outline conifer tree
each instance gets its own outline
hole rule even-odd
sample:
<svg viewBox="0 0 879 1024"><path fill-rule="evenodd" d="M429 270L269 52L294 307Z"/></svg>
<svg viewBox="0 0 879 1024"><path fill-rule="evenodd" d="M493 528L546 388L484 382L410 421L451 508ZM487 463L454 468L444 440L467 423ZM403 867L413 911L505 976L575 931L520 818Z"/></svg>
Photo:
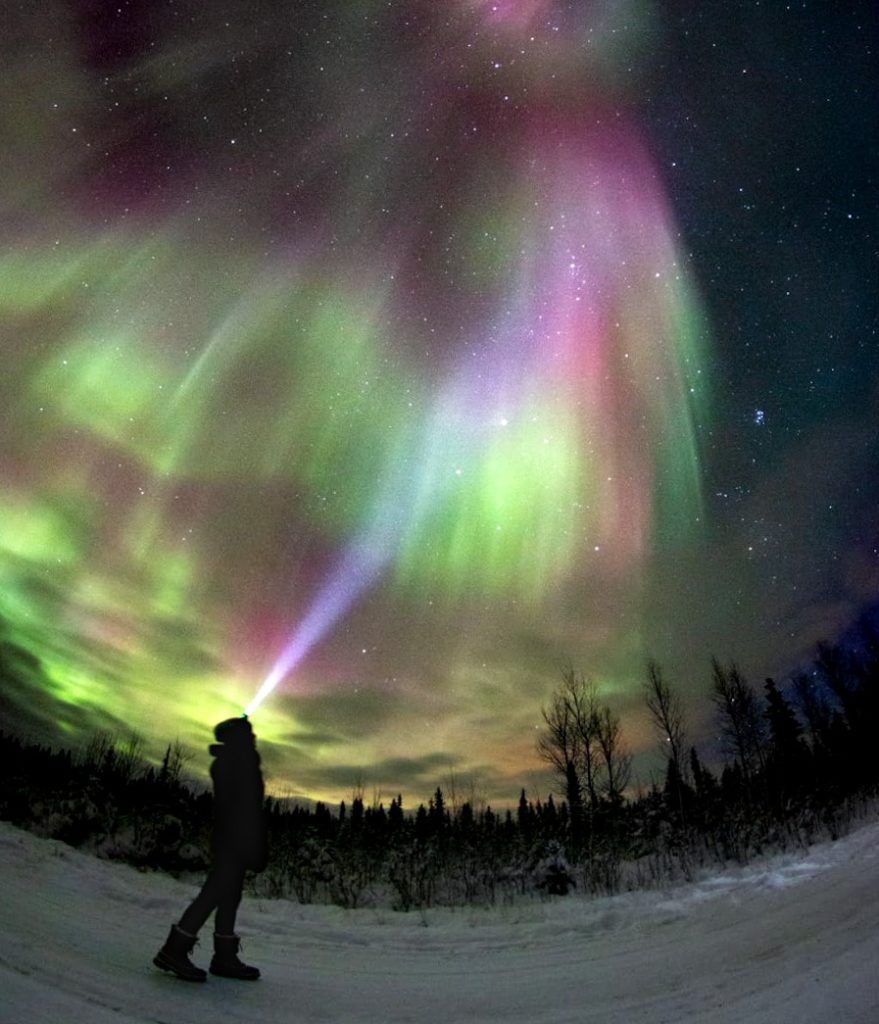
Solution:
<svg viewBox="0 0 879 1024"><path fill-rule="evenodd" d="M766 702L766 717L769 729L769 755L767 770L770 785L777 799L782 799L802 789L809 764L809 753L802 739L802 728L793 710L778 689L773 679L767 678L765 682Z"/></svg>

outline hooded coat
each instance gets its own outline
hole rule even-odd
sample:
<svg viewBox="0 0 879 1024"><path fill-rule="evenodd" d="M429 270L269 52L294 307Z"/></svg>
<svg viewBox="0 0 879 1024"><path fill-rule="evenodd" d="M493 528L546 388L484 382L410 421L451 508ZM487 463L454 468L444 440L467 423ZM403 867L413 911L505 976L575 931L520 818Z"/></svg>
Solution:
<svg viewBox="0 0 879 1024"><path fill-rule="evenodd" d="M244 738L229 742L213 744L209 749L214 758L210 771L214 790L214 823L212 839L212 851L215 859L233 859L250 870L261 871L266 867L267 853L267 839L264 812L264 784L260 766L260 758L251 738Z"/></svg>

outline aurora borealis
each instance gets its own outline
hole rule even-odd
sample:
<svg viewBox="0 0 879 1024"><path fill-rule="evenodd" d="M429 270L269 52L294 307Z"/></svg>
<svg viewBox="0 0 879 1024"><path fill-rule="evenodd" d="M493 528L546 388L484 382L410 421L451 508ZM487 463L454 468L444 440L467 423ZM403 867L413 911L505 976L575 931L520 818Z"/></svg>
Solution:
<svg viewBox="0 0 879 1024"><path fill-rule="evenodd" d="M346 0L284 4L88 3L15 6L4 47L2 159L0 625L18 684L0 695L3 717L24 730L76 740L96 728L141 731L154 755L171 739L203 749L213 722L243 710L266 678L278 686L252 715L274 791L341 800L356 782L419 800L452 774L494 801L550 785L533 751L540 711L567 660L591 674L620 714L635 750L650 743L639 698L644 659L651 652L694 698L706 686L711 653L763 674L782 672L879 594L876 505L875 250L868 221L869 17L866 4L831 15L749 6L744 28L721 5L613 0Z"/></svg>

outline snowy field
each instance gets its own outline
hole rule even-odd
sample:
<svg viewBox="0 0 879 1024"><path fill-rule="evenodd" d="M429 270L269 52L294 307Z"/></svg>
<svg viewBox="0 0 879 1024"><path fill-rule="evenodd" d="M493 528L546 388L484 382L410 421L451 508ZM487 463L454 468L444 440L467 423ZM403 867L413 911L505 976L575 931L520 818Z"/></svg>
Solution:
<svg viewBox="0 0 879 1024"><path fill-rule="evenodd" d="M433 910L425 914L299 906L290 902L246 899L239 918L245 957L263 969L262 981L247 984L210 977L204 985L187 984L153 969L151 959L194 888L173 879L106 862L0 823L0 1023L5 1024L101 1024L127 1022L378 1022L538 1024L718 1022L722 1024L879 1024L879 825L868 825L842 841L672 890L589 901L574 897L482 910ZM207 967L210 941L207 929L193 959Z"/></svg>

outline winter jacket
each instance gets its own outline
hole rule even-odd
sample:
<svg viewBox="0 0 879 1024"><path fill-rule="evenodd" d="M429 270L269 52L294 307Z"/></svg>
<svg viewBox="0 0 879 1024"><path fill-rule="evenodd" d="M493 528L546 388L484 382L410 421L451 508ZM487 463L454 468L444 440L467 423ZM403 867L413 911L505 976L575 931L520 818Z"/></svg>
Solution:
<svg viewBox="0 0 879 1024"><path fill-rule="evenodd" d="M234 859L244 867L257 871L265 869L267 857L267 835L263 809L264 799L264 787L259 755L253 745L236 743L211 745L210 752L215 758L210 770L214 791L214 822L212 846L215 859Z"/></svg>

